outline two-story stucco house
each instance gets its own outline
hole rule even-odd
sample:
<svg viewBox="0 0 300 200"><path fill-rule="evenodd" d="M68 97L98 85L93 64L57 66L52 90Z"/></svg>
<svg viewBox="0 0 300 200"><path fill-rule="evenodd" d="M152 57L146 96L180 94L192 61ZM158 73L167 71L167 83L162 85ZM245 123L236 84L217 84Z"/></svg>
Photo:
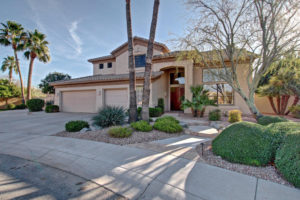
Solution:
<svg viewBox="0 0 300 200"><path fill-rule="evenodd" d="M93 113L97 112L100 107L107 105L113 105L129 107L129 92L128 47L127 42L112 51L109 55L87 60L92 64L93 70L93 75L91 76L76 78L69 80L51 83L55 88L55 104L59 105L62 112L84 112ZM153 65L150 100L150 106L156 106L159 98L163 98L165 103L165 111L172 111L180 110L180 98L184 96L189 99L191 98L190 86L200 84L205 85L205 88L209 89L211 98L217 99L220 110L240 109L245 114L250 114L249 110L242 98L226 83L218 80L210 75L209 70L201 67L193 63L192 60L184 60L178 61L177 57L180 52L170 52L167 46L161 43L155 42L154 47ZM136 70L136 79L137 103L141 107L142 98L143 80L145 65L145 60L148 40L138 37L134 37L134 51ZM241 85L246 89L247 85L244 78L245 68L242 66L246 65L242 63L237 68ZM190 110L185 110L185 112L190 112Z"/></svg>

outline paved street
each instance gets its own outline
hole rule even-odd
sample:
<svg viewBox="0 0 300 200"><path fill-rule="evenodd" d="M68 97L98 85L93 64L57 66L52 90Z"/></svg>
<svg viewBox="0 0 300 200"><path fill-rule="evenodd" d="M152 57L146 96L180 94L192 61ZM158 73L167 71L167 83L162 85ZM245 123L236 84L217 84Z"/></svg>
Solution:
<svg viewBox="0 0 300 200"><path fill-rule="evenodd" d="M192 140L185 137L186 143L169 139L170 143L174 144L171 150L160 152L128 146L121 146L98 142L69 138L49 136L56 131L62 130L65 122L71 119L76 119L89 118L89 115L60 113L46 114L41 112L28 115L26 113L2 112L0 114L1 131L0 136L0 154L16 156L59 169L83 178L130 199L198 199L221 200L219 199L258 200L266 199L279 200L300 200L300 190L220 168L208 165L194 160L186 159L179 155L188 153L187 143L194 143L198 139ZM167 143L165 142L158 142L161 144Z"/></svg>

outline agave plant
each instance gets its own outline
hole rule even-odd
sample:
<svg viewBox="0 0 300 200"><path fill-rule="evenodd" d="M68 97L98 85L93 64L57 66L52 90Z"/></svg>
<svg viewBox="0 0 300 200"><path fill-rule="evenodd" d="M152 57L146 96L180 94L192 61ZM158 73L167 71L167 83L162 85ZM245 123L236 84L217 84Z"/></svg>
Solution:
<svg viewBox="0 0 300 200"><path fill-rule="evenodd" d="M191 109L194 117L198 117L199 112L202 118L205 111L206 106L210 106L209 105L213 106L217 106L214 100L209 99L208 93L209 91L204 89L203 85L199 85L195 86L191 86L190 89L192 93L192 100L184 99L181 104L182 109L192 108Z"/></svg>
<svg viewBox="0 0 300 200"><path fill-rule="evenodd" d="M124 124L126 115L125 114L124 108L119 106L105 106L99 110L98 114L92 118L93 122L93 124L102 127L106 127L120 125Z"/></svg>

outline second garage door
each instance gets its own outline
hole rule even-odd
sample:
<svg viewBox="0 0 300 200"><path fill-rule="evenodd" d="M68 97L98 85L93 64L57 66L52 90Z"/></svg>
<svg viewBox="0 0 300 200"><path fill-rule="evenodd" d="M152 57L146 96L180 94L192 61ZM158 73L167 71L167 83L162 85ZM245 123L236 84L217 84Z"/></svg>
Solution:
<svg viewBox="0 0 300 200"><path fill-rule="evenodd" d="M106 89L105 92L105 105L121 106L125 108L128 108L128 90L126 89Z"/></svg>
<svg viewBox="0 0 300 200"><path fill-rule="evenodd" d="M96 111L96 91L94 90L85 90L83 91L70 91L62 92L62 111L65 112L76 112L91 113L95 113Z"/></svg>

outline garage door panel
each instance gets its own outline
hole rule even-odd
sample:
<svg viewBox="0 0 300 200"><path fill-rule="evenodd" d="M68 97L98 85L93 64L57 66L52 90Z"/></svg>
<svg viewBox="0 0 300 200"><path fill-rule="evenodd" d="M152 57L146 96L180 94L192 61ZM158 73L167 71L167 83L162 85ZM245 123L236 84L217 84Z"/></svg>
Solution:
<svg viewBox="0 0 300 200"><path fill-rule="evenodd" d="M95 113L96 111L96 91L94 90L87 90L85 91L71 91L63 92L62 95L62 110L65 112L78 112Z"/></svg>
<svg viewBox="0 0 300 200"><path fill-rule="evenodd" d="M105 105L121 106L125 108L128 108L128 90L126 89L106 89L105 92Z"/></svg>

